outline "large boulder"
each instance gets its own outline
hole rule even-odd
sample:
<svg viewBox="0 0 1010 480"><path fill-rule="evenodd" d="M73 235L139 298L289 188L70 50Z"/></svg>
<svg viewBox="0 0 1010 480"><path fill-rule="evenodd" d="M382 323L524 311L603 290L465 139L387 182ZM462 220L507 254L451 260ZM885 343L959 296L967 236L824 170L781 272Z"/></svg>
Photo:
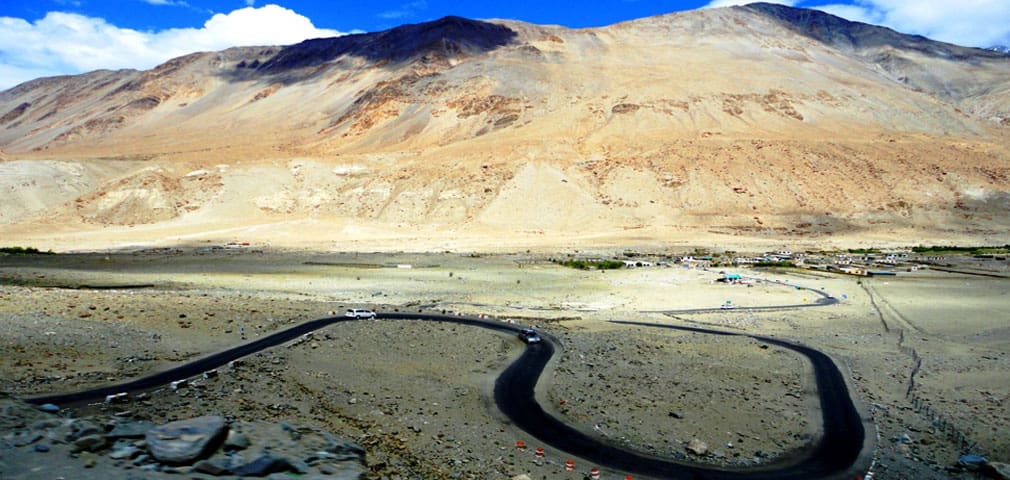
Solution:
<svg viewBox="0 0 1010 480"><path fill-rule="evenodd" d="M187 465L210 455L220 444L227 433L227 426L224 418L219 416L205 416L196 418L172 422L148 430L145 436L149 450L154 458L163 463L173 465Z"/></svg>
<svg viewBox="0 0 1010 480"><path fill-rule="evenodd" d="M111 431L106 434L106 439L115 440L125 438L144 438L149 430L150 430L156 426L150 422L142 421L138 421L134 422L123 422L117 423Z"/></svg>

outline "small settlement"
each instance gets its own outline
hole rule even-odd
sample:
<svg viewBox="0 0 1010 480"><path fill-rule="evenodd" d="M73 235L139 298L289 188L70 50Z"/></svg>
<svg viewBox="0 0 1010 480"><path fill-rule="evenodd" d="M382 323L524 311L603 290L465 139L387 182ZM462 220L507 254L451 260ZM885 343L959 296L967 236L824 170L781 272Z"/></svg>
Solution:
<svg viewBox="0 0 1010 480"><path fill-rule="evenodd" d="M896 275L900 272L912 272L932 266L941 267L947 264L948 259L944 256L930 256L916 254L909 250L884 250L869 249L865 250L840 252L794 252L787 250L778 250L750 256L731 256L723 254L699 254L669 257L658 255L635 255L627 254L630 258L619 260L625 268L673 267L700 269L724 266L755 267L778 267L801 268L854 276L889 276ZM719 280L728 283L737 283L744 280L740 278L734 278L732 273ZM589 261L604 261L604 259L589 259Z"/></svg>
<svg viewBox="0 0 1010 480"><path fill-rule="evenodd" d="M938 262L943 261L943 257L932 258L928 259L913 255L908 251L894 251L851 253L819 254L813 253L795 253L785 250L766 253L760 256L734 258L734 265L758 265L791 264L796 267L857 276L896 275L899 270L910 272L925 268L932 261Z"/></svg>
<svg viewBox="0 0 1010 480"><path fill-rule="evenodd" d="M953 254L949 256L920 254L910 250L890 250L862 249L856 250L825 252L794 252L783 250L754 255L697 251L690 255L670 256L659 254L645 254L628 251L623 254L623 259L592 257L582 257L577 261L592 269L594 264L615 264L624 269L674 267L688 269L707 270L711 268L731 267L770 268L795 268L862 277L881 276L891 276L927 269L961 273L968 271L1004 271L1010 274L1010 254L973 254L969 255ZM737 274L727 274L718 281L732 284L747 283L745 279L733 277Z"/></svg>

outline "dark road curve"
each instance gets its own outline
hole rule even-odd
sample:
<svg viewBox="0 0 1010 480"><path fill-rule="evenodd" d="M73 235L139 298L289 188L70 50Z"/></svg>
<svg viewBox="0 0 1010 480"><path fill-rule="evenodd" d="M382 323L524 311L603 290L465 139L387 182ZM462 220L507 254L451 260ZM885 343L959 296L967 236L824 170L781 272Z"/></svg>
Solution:
<svg viewBox="0 0 1010 480"><path fill-rule="evenodd" d="M734 306L733 308L728 310L721 307L672 310L644 311L641 313L656 313L668 315L675 315L705 313L730 312L738 311L765 312L789 310L803 308L813 308L834 305L840 303L838 299L824 291L818 289L786 283L778 283L778 285L795 288L813 293L821 297L810 303L747 307Z"/></svg>
<svg viewBox="0 0 1010 480"><path fill-rule="evenodd" d="M106 396L126 392L132 394L167 385L172 382L191 378L252 354L284 343L334 324L350 321L359 321L354 318L338 316L308 321L268 335L253 341L159 372L130 381L73 393L45 395L31 398L26 401L35 404L51 403L64 407L82 406L90 403L103 401ZM505 323L449 315L393 313L379 313L379 319L399 319L430 320L482 327L488 329L506 332L519 332L519 327Z"/></svg>
<svg viewBox="0 0 1010 480"><path fill-rule="evenodd" d="M813 365L823 418L823 436L817 444L788 463L745 469L729 470L649 456L619 448L579 431L544 411L535 398L536 384L558 346L550 335L544 335L545 342L528 346L524 352L499 375L494 386L494 400L500 410L514 425L553 448L583 459L605 468L658 479L710 480L835 479L846 478L861 453L865 434L861 418L848 394L844 378L829 357L811 348L772 338L697 328L635 322L613 321L618 324L643 327L668 328L707 334L748 337L795 351L805 356ZM35 404L52 403L65 407L102 401L106 396L122 392L137 393L196 376L253 353L281 344L330 325L356 319L343 317L330 317L303 323L256 340L167 370L127 382L80 392L35 397L27 400ZM517 332L520 327L502 322L447 315L387 312L380 314L379 319L439 321L479 327L502 332Z"/></svg>

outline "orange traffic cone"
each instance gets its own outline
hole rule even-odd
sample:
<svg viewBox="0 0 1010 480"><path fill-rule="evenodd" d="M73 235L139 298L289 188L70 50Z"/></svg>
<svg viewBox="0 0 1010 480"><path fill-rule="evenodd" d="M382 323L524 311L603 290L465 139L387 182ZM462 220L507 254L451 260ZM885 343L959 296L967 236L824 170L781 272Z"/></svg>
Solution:
<svg viewBox="0 0 1010 480"><path fill-rule="evenodd" d="M523 440L517 440L516 444L516 448L519 450L525 450L526 446Z"/></svg>

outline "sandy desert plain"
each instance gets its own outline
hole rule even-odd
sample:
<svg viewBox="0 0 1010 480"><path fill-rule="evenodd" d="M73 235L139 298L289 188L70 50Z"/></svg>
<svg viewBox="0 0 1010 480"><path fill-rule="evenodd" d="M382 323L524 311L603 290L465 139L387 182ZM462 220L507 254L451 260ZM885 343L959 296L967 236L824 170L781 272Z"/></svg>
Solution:
<svg viewBox="0 0 1010 480"><path fill-rule="evenodd" d="M457 311L534 325L558 338L564 348L542 380L538 398L555 415L600 438L645 453L722 466L767 464L816 440L820 421L810 365L795 353L744 337L723 337L610 323L619 320L697 326L778 337L811 346L830 355L848 378L851 394L865 417L876 479L976 478L976 474L949 468L963 452L980 453L992 461L1010 462L1010 281L1005 261L986 264L995 277L922 270L889 277L864 278L790 269L654 267L585 272L549 262L587 253L333 253L183 248L148 251L0 257L0 391L15 397L77 390L143 375L241 343L297 323L351 307L409 311ZM141 401L92 408L158 422L209 414L225 415L238 420L268 419L329 429L367 448L367 478L438 479L584 478L589 466L580 461L578 472L563 472L565 453L546 448L545 462L536 463L531 450L539 445L497 411L490 394L495 376L525 348L514 336L451 324L378 319L332 325L310 339L259 352L196 389L165 390ZM87 472L72 459L15 451L0 456L0 468L11 478L87 478ZM669 310L716 307L728 301L741 307L812 303L811 292L777 284L778 280L824 290L842 302L815 308L673 314ZM715 283L721 270L772 280L747 286ZM642 258L658 260L688 252L641 251ZM130 478L177 478L181 476L133 470ZM688 451L686 445L695 438L708 445L703 456ZM592 253L601 258L623 258L624 249ZM915 354L923 359L909 395ZM115 468L111 459L99 457L99 467ZM621 472L603 471L604 478L624 478ZM530 449L517 451L516 440L525 440Z"/></svg>

